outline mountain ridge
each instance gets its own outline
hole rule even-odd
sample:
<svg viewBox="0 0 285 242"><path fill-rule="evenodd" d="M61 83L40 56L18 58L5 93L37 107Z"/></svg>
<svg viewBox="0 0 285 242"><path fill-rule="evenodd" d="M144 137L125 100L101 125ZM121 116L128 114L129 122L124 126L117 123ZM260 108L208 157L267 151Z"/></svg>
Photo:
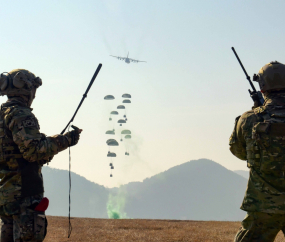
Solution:
<svg viewBox="0 0 285 242"><path fill-rule="evenodd" d="M132 182L122 185L118 188L108 188L89 181L85 178L72 172L71 216L78 217L88 217L107 218L110 210L114 211L123 217L125 215L131 218L166 219L207 220L239 220L243 218L246 213L239 209L245 192L247 182L245 178L213 161L204 159L190 161L176 166L153 176L145 179L141 182ZM43 173L46 190L46 196L50 198L52 204L46 214L52 215L63 216L68 215L68 171L53 169L55 168L43 167ZM112 205L110 208L110 199L112 199ZM64 184L60 186L57 184Z"/></svg>

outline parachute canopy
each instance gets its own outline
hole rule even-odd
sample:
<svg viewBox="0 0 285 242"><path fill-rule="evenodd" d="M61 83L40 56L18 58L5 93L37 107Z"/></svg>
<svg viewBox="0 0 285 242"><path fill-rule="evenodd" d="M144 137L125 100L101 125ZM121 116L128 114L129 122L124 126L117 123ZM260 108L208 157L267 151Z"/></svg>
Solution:
<svg viewBox="0 0 285 242"><path fill-rule="evenodd" d="M125 109L125 106L124 105L120 105L116 108L119 109Z"/></svg>
<svg viewBox="0 0 285 242"><path fill-rule="evenodd" d="M108 139L106 142L108 146L118 146L119 145L117 141L114 139ZM108 154L110 154L109 152Z"/></svg>
<svg viewBox="0 0 285 242"><path fill-rule="evenodd" d="M115 131L113 130L108 130L108 132L107 130L105 134L108 134L115 135Z"/></svg>
<svg viewBox="0 0 285 242"><path fill-rule="evenodd" d="M125 130L121 131L121 134L131 134L131 131L129 130Z"/></svg>
<svg viewBox="0 0 285 242"><path fill-rule="evenodd" d="M124 102L122 103L130 103L132 102L128 99L126 99L122 101Z"/></svg>
<svg viewBox="0 0 285 242"><path fill-rule="evenodd" d="M104 100L111 100L115 99L115 97L111 95L108 95L104 97Z"/></svg>
<svg viewBox="0 0 285 242"><path fill-rule="evenodd" d="M125 139L131 139L131 135L127 135L126 134Z"/></svg>
<svg viewBox="0 0 285 242"><path fill-rule="evenodd" d="M116 157L116 153L111 153L111 152L107 154L107 157Z"/></svg>
<svg viewBox="0 0 285 242"><path fill-rule="evenodd" d="M118 123L126 123L126 121L122 119L118 120Z"/></svg>
<svg viewBox="0 0 285 242"><path fill-rule="evenodd" d="M123 94L122 97L125 98L131 98L131 95L129 94Z"/></svg>
<svg viewBox="0 0 285 242"><path fill-rule="evenodd" d="M118 115L118 112L117 111L113 111L109 114L116 115Z"/></svg>

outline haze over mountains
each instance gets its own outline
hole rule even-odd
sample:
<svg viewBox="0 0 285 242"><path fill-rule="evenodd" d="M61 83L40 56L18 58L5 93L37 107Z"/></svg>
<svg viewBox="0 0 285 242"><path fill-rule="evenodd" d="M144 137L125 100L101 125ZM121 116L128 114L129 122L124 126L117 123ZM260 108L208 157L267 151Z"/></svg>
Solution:
<svg viewBox="0 0 285 242"><path fill-rule="evenodd" d="M142 182L132 182L117 188L109 189L89 181L73 172L72 175L71 216L80 217L108 218L107 205L109 210L117 211L121 216L125 216L130 218L161 219L210 220L226 220L233 221L240 220L245 216L245 212L239 209L246 189L247 181L244 177L232 171L228 170L219 164L207 159L201 159L188 162L174 167L168 170L146 179ZM43 169L45 189L45 194L50 200L50 206L47 211L47 215L68 216L68 171L53 169L46 166Z"/></svg>
<svg viewBox="0 0 285 242"><path fill-rule="evenodd" d="M247 180L249 177L249 170L245 171L246 170L235 170L234 172L246 178Z"/></svg>

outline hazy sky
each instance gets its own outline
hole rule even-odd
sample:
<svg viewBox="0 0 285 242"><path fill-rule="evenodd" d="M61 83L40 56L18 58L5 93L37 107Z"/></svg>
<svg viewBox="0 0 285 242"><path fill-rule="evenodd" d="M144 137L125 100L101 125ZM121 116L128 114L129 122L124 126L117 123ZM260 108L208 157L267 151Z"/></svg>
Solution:
<svg viewBox="0 0 285 242"><path fill-rule="evenodd" d="M96 183L111 187L132 181L138 181L172 167L193 159L208 158L232 170L242 169L246 171L246 163L235 158L228 149L228 140L233 128L235 117L250 109L253 104L247 90L249 86L244 74L230 48L234 45L250 77L268 62L276 60L284 63L285 50L284 13L285 4L284 0L267 1L263 0L239 1L218 0L196 1L149 0L145 1L117 0L96 1L92 0L28 1L1 1L0 16L1 25L0 52L0 62L1 72L19 68L28 69L43 79L43 86L39 88L36 99L33 104L34 112L39 120L42 132L49 136L60 133L72 116L98 64L102 62L103 66L73 124L83 129L79 144L71 149L73 171ZM106 141L110 137L104 133L113 126L108 120L110 111L115 110L122 101L122 93L131 93L133 103L127 106L128 122L123 128L131 129L133 138L129 158L124 155L125 147L123 142L112 150L116 152L114 178L109 177L110 172ZM53 159L49 166L62 169L68 169L68 151L64 151ZM126 56L129 50L131 58L148 61L147 63L127 64L108 55ZM112 101L103 101L106 94L112 94L117 98ZM114 124L116 131L120 130L118 124ZM0 101L4 102L7 97L1 97Z"/></svg>

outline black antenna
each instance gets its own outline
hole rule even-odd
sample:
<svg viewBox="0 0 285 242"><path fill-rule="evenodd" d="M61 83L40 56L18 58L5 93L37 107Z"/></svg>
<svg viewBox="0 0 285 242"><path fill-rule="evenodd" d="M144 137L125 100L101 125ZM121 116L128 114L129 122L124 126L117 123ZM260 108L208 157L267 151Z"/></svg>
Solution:
<svg viewBox="0 0 285 242"><path fill-rule="evenodd" d="M246 78L249 82L253 90L252 92L250 89L248 90L252 99L254 102L254 107L262 106L264 102L264 100L260 91L256 91L256 90L251 80L249 75L247 73L234 48L234 47L231 48L235 55L238 61L246 76Z"/></svg>
<svg viewBox="0 0 285 242"><path fill-rule="evenodd" d="M85 93L84 93L82 98L73 116L69 122L66 126L62 131L60 134L63 134L71 122L73 122L74 119L84 100L86 98L89 91L92 85L100 70L102 66L102 64L100 63L97 68L87 88Z"/></svg>
<svg viewBox="0 0 285 242"><path fill-rule="evenodd" d="M246 76L246 78L249 82L254 92L256 92L256 90L251 80L249 75L247 73L242 63L239 58L239 57L236 52L234 48L235 47L230 48L232 49L236 57L244 72Z"/></svg>
<svg viewBox="0 0 285 242"><path fill-rule="evenodd" d="M99 72L102 66L102 64L100 63L97 68L82 98L74 114L71 119L67 125L63 130L61 133L62 135L69 126L71 122L73 122L74 119L83 102L87 96L88 93ZM71 206L71 158L70 145L69 148L69 214L68 216L69 222L68 237L69 239L72 231L72 227L70 214ZM76 129L78 128L72 125L70 126L74 129Z"/></svg>

